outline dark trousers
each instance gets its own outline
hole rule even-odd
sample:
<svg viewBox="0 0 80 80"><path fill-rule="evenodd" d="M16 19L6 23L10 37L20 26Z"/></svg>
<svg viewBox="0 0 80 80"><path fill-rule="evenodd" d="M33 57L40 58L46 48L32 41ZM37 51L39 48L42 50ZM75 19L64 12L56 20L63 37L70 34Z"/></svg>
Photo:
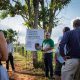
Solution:
<svg viewBox="0 0 80 80"><path fill-rule="evenodd" d="M53 77L53 63L52 65L53 58L53 54L51 53L46 53L44 54L44 58L45 70L45 76L48 77L49 77L49 71L50 73L50 77Z"/></svg>
<svg viewBox="0 0 80 80"><path fill-rule="evenodd" d="M61 76L61 72L62 64L57 60L56 59L55 71L55 75L57 76Z"/></svg>
<svg viewBox="0 0 80 80"><path fill-rule="evenodd" d="M15 70L14 66L13 57L12 53L9 53L8 58L8 60L6 62L6 69L9 70L9 60L13 71Z"/></svg>

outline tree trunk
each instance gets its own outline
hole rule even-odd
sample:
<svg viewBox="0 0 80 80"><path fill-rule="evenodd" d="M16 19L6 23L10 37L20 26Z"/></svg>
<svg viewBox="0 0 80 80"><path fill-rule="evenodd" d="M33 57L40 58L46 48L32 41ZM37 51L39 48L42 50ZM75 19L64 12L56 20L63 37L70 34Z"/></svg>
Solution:
<svg viewBox="0 0 80 80"><path fill-rule="evenodd" d="M33 28L36 29L38 28L38 21L39 9L39 0L33 0L34 12L34 23Z"/></svg>
<svg viewBox="0 0 80 80"><path fill-rule="evenodd" d="M38 29L38 20L39 8L39 0L33 0L34 12L34 23L33 27L34 29ZM33 64L34 68L37 68L37 66L36 66L38 62L38 58L37 51L33 51L32 54L33 52Z"/></svg>
<svg viewBox="0 0 80 80"><path fill-rule="evenodd" d="M33 57L33 66L34 68L38 68L37 63L38 65L38 58L37 51L32 51Z"/></svg>
<svg viewBox="0 0 80 80"><path fill-rule="evenodd" d="M43 28L46 32L47 31L46 28L46 18L45 13L42 14ZM41 8L44 13L45 12L44 1L45 0L40 0Z"/></svg>
<svg viewBox="0 0 80 80"><path fill-rule="evenodd" d="M33 28L33 24L32 17L31 7L30 3L31 5L30 0L27 1L28 9L29 19L28 20L31 28Z"/></svg>

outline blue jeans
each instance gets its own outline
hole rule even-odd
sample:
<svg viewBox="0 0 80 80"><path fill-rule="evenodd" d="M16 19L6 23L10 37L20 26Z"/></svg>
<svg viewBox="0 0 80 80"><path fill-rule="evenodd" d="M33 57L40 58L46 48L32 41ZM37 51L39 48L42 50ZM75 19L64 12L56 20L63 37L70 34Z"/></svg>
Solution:
<svg viewBox="0 0 80 80"><path fill-rule="evenodd" d="M53 77L53 63L52 65L53 57L53 53L46 53L44 54L44 58L45 70L45 76L48 77L49 77L49 71L50 73L50 77Z"/></svg>
<svg viewBox="0 0 80 80"><path fill-rule="evenodd" d="M1 65L0 66L0 80L9 80L9 77L7 72L5 68Z"/></svg>

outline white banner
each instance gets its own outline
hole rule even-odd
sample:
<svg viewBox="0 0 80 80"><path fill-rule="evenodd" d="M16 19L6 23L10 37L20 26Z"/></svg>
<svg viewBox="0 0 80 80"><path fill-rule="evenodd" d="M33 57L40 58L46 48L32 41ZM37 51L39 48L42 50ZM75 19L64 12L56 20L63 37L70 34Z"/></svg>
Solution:
<svg viewBox="0 0 80 80"><path fill-rule="evenodd" d="M44 38L44 30L42 29L27 29L26 38L26 50L35 51L36 51L35 46L36 43L39 43L40 46L42 46L42 42Z"/></svg>

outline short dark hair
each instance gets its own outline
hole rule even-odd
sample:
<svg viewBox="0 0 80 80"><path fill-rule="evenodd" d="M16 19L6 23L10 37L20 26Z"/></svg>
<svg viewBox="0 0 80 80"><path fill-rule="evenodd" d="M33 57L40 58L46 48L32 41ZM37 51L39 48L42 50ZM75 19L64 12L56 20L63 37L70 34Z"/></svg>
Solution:
<svg viewBox="0 0 80 80"><path fill-rule="evenodd" d="M73 22L73 26L74 28L79 27L80 27L80 19L75 19Z"/></svg>
<svg viewBox="0 0 80 80"><path fill-rule="evenodd" d="M70 30L70 28L68 27L64 27L63 32L71 31Z"/></svg>

